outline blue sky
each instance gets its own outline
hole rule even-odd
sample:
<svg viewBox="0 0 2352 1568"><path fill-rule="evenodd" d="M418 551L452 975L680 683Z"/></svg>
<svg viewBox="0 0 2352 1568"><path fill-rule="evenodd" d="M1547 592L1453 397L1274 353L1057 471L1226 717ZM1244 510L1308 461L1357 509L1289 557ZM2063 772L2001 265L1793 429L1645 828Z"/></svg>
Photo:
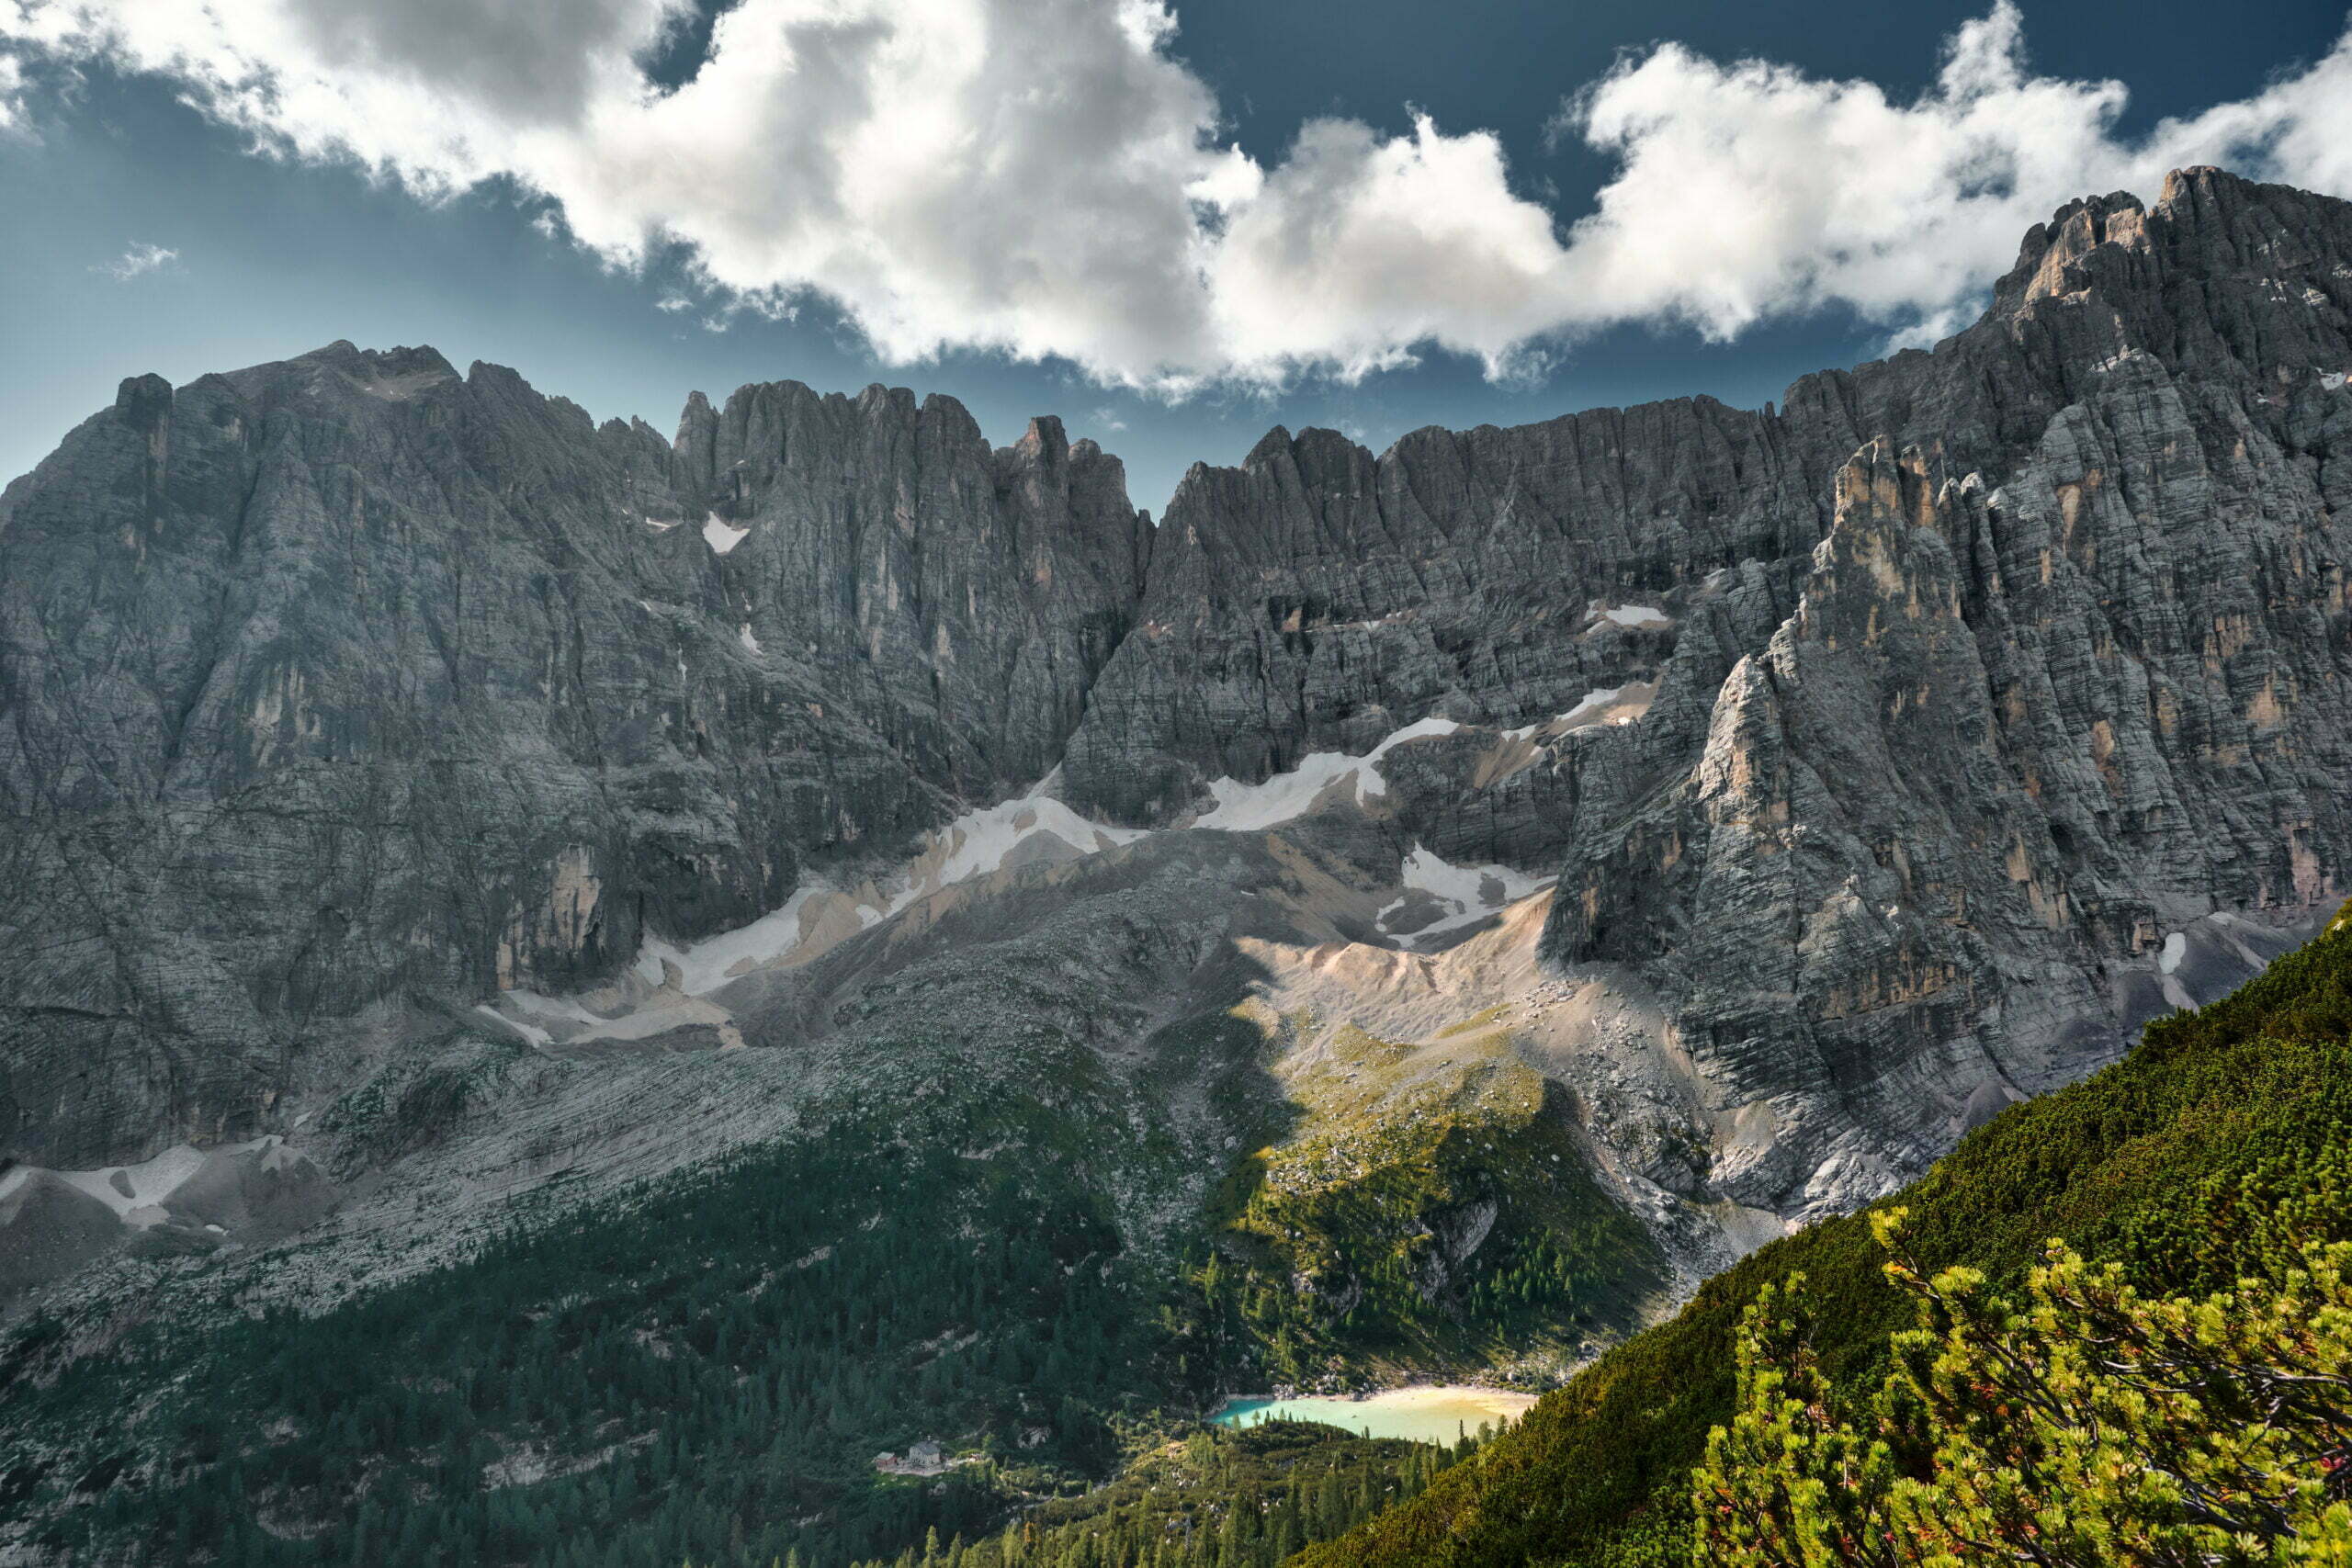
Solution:
<svg viewBox="0 0 2352 1568"><path fill-rule="evenodd" d="M722 102L640 174L613 174L615 147L592 141L558 69L528 87L444 85L503 46L542 59L537 39L501 34L451 65L391 30L382 13L424 0L218 0L229 38L142 39L130 0L0 0L0 204L17 217L0 234L0 479L26 470L130 375L154 369L176 381L346 339L511 364L542 389L670 430L687 392L784 378L851 391L874 379L957 395L1000 443L1047 412L1126 458L1135 502L1158 513L1190 461L1235 462L1271 423L1336 425L1377 448L1419 424L1504 423L1695 391L1756 406L1805 370L1872 357L1895 335L1924 341L1958 321L2051 194L2143 185L2167 157L2211 156L2328 189L2342 184L2340 5L2027 4L1974 85L1938 86L1956 33L1994 15L1983 5L1745 4L1181 4L1148 42L1103 28L1097 50L1029 66L993 0L927 0L942 21L1009 53L956 100L953 146L981 148L970 171L892 166L894 128L923 114L864 85L832 119L805 62L726 91L772 97ZM612 27L609 66L720 91L707 33L670 20L658 48L630 38L632 0L543 0ZM1994 147L2005 188L1986 201L1968 167L1913 187L1837 129L1860 114L1927 149ZM1220 181L1247 165L1236 197L1184 232L1206 260L1144 265L1152 237L1193 221L1168 181ZM799 189L793 137L871 113L873 135ZM1101 69L1101 93L1023 121L1016 107ZM908 181L881 216L807 217ZM1158 160L1130 186L1094 187L1096 164ZM420 129L374 132L411 92ZM1398 236L1432 210L1444 220L1418 249ZM723 126L756 110L762 133L729 143ZM438 123L473 126L462 149L434 139ZM1214 299L1167 303L1212 271ZM1579 246L1577 225L1606 210L1610 231ZM259 111L222 84L273 86ZM372 79L338 74L347 55L377 62ZM753 54L749 23L720 49ZM512 131L508 164L479 151ZM1094 232L1143 240L1088 249Z"/></svg>

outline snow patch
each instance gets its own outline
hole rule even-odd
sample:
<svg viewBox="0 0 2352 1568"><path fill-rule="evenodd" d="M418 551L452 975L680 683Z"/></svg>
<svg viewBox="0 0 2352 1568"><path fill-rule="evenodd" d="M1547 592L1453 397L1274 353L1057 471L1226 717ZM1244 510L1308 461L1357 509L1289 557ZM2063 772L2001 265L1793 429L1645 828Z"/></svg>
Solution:
<svg viewBox="0 0 2352 1568"><path fill-rule="evenodd" d="M156 1205L201 1168L206 1155L186 1144L167 1150L141 1164L86 1171L60 1171L55 1173L68 1183L108 1204L119 1216L128 1216L133 1208Z"/></svg>
<svg viewBox="0 0 2352 1568"><path fill-rule="evenodd" d="M2348 383L2352 383L2352 371L2321 372L2321 382L2324 390L2337 390L2345 389Z"/></svg>
<svg viewBox="0 0 2352 1568"><path fill-rule="evenodd" d="M206 1151L183 1143L141 1163L81 1171L59 1170L50 1172L69 1185L106 1204L117 1216L136 1228L144 1228L161 1221L163 1202L202 1168L211 1154L237 1154L266 1150L283 1143L274 1135ZM41 1168L20 1164L0 1179L0 1200L5 1198L29 1180Z"/></svg>
<svg viewBox="0 0 2352 1568"><path fill-rule="evenodd" d="M2158 957L2159 973L2169 976L2177 972L2186 954L2187 940L2185 932L2175 932L2167 936Z"/></svg>
<svg viewBox="0 0 2352 1568"><path fill-rule="evenodd" d="M495 1021L519 1034L531 1043L543 1046L552 1043L552 1035L543 1028L509 1016L490 1004L477 1004L475 1010Z"/></svg>
<svg viewBox="0 0 2352 1568"><path fill-rule="evenodd" d="M1255 784L1244 784L1227 776L1209 785L1215 806L1188 825L1193 828L1230 831L1263 830L1308 814L1329 790L1346 791L1359 807L1387 795L1387 784L1377 764L1392 748L1415 739L1454 733L1463 727L1447 718L1427 717L1394 732L1362 757L1320 751L1304 756L1296 768Z"/></svg>
<svg viewBox="0 0 2352 1568"><path fill-rule="evenodd" d="M1402 864L1403 885L1464 903L1498 908L1549 886L1554 878L1531 876L1498 864L1456 866L1417 844Z"/></svg>
<svg viewBox="0 0 2352 1568"><path fill-rule="evenodd" d="M782 907L744 926L688 945L678 946L654 939L647 940L637 962L638 975L655 985L662 981L662 961L666 959L680 970L680 989L692 997L718 989L732 977L729 972L741 964L757 966L786 957L800 945L804 932L802 912L812 900L832 890L819 881L804 883Z"/></svg>
<svg viewBox="0 0 2352 1568"><path fill-rule="evenodd" d="M1596 604L1592 612L1594 623L1605 622L1629 629L1666 629L1674 626L1674 620L1659 606L1641 604L1602 606Z"/></svg>
<svg viewBox="0 0 2352 1568"><path fill-rule="evenodd" d="M526 988L514 988L501 993L504 998L529 1013L593 1025L604 1023L608 1021L571 999L552 998Z"/></svg>
<svg viewBox="0 0 2352 1568"><path fill-rule="evenodd" d="M727 555L749 535L750 528L734 528L713 513L708 515L701 531L707 542L717 554Z"/></svg>
<svg viewBox="0 0 2352 1568"><path fill-rule="evenodd" d="M1369 619L1331 623L1328 626L1314 629L1338 631L1348 630L1374 630L1389 625L1417 620L1419 616L1417 609L1408 608Z"/></svg>
<svg viewBox="0 0 2352 1568"><path fill-rule="evenodd" d="M643 520L647 526L657 531L665 532L679 526L677 520L658 520L647 515Z"/></svg>
<svg viewBox="0 0 2352 1568"><path fill-rule="evenodd" d="M1399 935L1404 946L1412 947L1484 919L1512 904L1551 887L1556 878L1532 876L1500 864L1456 865L1416 843L1402 863L1400 876L1407 894L1382 909L1374 921L1383 931ZM1437 917L1399 934L1393 922L1409 911L1426 912L1433 900Z"/></svg>
<svg viewBox="0 0 2352 1568"><path fill-rule="evenodd" d="M918 854L883 885L845 891L816 878L803 884L782 907L741 928L684 946L650 936L641 947L633 972L648 986L662 985L665 961L679 970L679 989L691 998L715 991L743 973L785 960L827 932L833 942L873 926L948 886L1019 864L1076 858L1136 841L1149 831L1093 822L1047 793L1058 781L1051 774L1026 795L966 814L926 835ZM592 1022L609 1034L618 1021L599 1018L571 1004L535 998Z"/></svg>
<svg viewBox="0 0 2352 1568"><path fill-rule="evenodd" d="M742 646L752 654L757 655L763 652L762 647L756 638L750 625L746 623L741 626L739 635Z"/></svg>
<svg viewBox="0 0 2352 1568"><path fill-rule="evenodd" d="M1025 795L962 816L928 836L925 849L910 867L906 884L886 910L892 914L944 887L1002 870L1014 857L1067 859L1131 843L1148 835L1148 829L1120 828L1094 822L1043 792L1057 780L1053 774Z"/></svg>
<svg viewBox="0 0 2352 1568"><path fill-rule="evenodd" d="M1503 732L1514 739L1527 740L1554 738L1578 729L1631 723L1646 714L1657 694L1657 683L1637 682L1612 688L1599 688L1589 691L1574 708L1551 719Z"/></svg>

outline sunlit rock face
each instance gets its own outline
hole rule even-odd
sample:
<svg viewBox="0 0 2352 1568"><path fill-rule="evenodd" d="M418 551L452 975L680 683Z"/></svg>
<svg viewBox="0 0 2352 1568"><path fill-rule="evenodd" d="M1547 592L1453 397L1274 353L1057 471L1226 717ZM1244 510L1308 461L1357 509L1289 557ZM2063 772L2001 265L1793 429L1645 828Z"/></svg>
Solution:
<svg viewBox="0 0 2352 1568"><path fill-rule="evenodd" d="M1377 458L1324 432L1269 436L1238 471L1193 470L1168 513L1139 625L1113 659L1069 754L1073 798L1141 817L1169 810L1211 777L1253 777L1439 712L1466 728L1391 756L1392 807L1434 853L1558 876L1545 956L1566 969L1620 965L1666 1001L1659 1049L1690 1061L1702 1085L1689 1128L1707 1191L1795 1217L1851 1204L1914 1172L1992 1107L2082 1074L2156 1011L2219 990L2165 986L2158 951L2177 934L2243 976L2311 911L2341 897L2348 821L2339 780L2352 728L2344 569L2351 470L2352 207L2199 169L2173 176L2153 208L2123 195L2076 202L2030 234L1984 319L1936 350L1798 381L1781 408L1750 414L1698 399L1504 431L1419 432ZM1641 690L1638 721L1548 734L1539 726L1605 692Z"/></svg>
<svg viewBox="0 0 2352 1568"><path fill-rule="evenodd" d="M176 388L140 377L0 502L0 1154L64 1173L280 1133L424 1037L472 1030L574 1059L656 1041L712 1052L826 1043L839 1070L893 1018L954 1021L984 1035L1048 1010L1107 1060L1189 1010L1355 1027L1445 1063L1455 1022L1492 1013L1510 1054L1551 1084L1603 1188L1694 1262L1886 1189L2011 1099L2082 1073L2154 1011L2227 989L2343 890L2352 702L2344 563L2352 496L2352 207L2192 170L2147 207L2120 195L2075 204L2032 232L1983 321L1933 351L1803 379L1764 412L1693 399L1502 430L1418 431L1378 457L1329 432L1272 433L1237 469L1194 468L1157 526L1129 506L1118 461L1045 419L999 450L952 400L764 384L688 404L675 437L587 416L500 368L346 345ZM23 1179L21 1204L62 1258L108 1234L76 1187ZM1283 1022L1310 1088L1326 1043ZM336 1151L336 1171L406 1155L392 1145ZM616 1126L657 1098L599 1095Z"/></svg>

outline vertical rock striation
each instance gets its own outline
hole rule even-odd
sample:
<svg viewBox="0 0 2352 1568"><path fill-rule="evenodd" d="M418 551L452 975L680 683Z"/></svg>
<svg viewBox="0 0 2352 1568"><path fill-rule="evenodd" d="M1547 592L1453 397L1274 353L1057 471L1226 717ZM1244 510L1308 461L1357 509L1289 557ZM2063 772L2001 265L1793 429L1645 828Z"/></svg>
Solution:
<svg viewBox="0 0 2352 1568"><path fill-rule="evenodd" d="M2232 912L2283 925L2341 897L2352 827L2340 784L2352 760L2352 646L2344 570L2352 527L2352 206L2200 168L2173 175L2152 208L2125 194L2074 203L2031 232L1982 321L1935 349L1796 382L1780 409L1747 414L1702 400L1583 414L1511 431L1416 432L1378 458L1327 432L1270 435L1237 470L1193 469L1171 503L1138 627L1112 660L1069 753L1072 797L1134 819L1176 814L1214 777L1261 778L1314 750L1355 750L1431 713L1481 728L1399 748L1383 762L1414 837L1451 858L1561 874L1546 949L1557 963L1628 969L1671 1003L1662 1051L1690 1056L1709 1089L1696 1137L1713 1148L1694 1190L1791 1215L1851 1204L1917 1169L1973 1120L2113 1055L2145 1016L2188 998L2148 961L2193 921ZM1525 728L1633 682L1657 685L1643 720L1547 737ZM2227 936L2256 964L2264 937Z"/></svg>
<svg viewBox="0 0 2352 1568"><path fill-rule="evenodd" d="M741 922L785 900L810 862L932 825L963 798L1025 784L1051 763L1136 595L1151 535L1125 502L1118 463L1044 420L1014 448L992 453L960 406L874 389L854 400L787 384L744 389L719 416L697 397L673 446L642 424L604 423L489 365L461 376L428 348L371 355L340 344L301 358L174 388L140 377L6 496L0 536L0 796L8 880L0 914L0 1152L64 1167L257 1130L305 1038L382 997L583 984L629 959L646 931L690 936Z"/></svg>

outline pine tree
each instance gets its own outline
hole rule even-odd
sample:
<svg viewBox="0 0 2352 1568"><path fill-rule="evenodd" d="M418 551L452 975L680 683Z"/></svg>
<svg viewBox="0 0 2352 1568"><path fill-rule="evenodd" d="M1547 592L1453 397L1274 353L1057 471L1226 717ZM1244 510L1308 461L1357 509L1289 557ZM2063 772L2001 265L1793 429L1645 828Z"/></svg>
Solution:
<svg viewBox="0 0 2352 1568"><path fill-rule="evenodd" d="M2352 1563L2352 1245L2273 1245L2262 1276L2207 1298L2142 1296L2115 1264L2095 1268L2055 1240L2030 1279L2026 1310L1984 1295L1982 1275L1962 1268L1928 1277L1900 1256L1886 1270L1918 1303L1918 1327L1893 1337L1894 1364L1861 1429L1839 1412L1804 1343L1800 1290L1767 1295L1750 1309L1737 1341L1739 1410L1731 1427L1715 1428L1693 1484L1697 1563L1725 1568L1904 1568L2022 1562L2059 1568L2169 1568L2188 1564L2274 1565ZM1899 1247L1901 1212L1875 1217L1881 1241Z"/></svg>

